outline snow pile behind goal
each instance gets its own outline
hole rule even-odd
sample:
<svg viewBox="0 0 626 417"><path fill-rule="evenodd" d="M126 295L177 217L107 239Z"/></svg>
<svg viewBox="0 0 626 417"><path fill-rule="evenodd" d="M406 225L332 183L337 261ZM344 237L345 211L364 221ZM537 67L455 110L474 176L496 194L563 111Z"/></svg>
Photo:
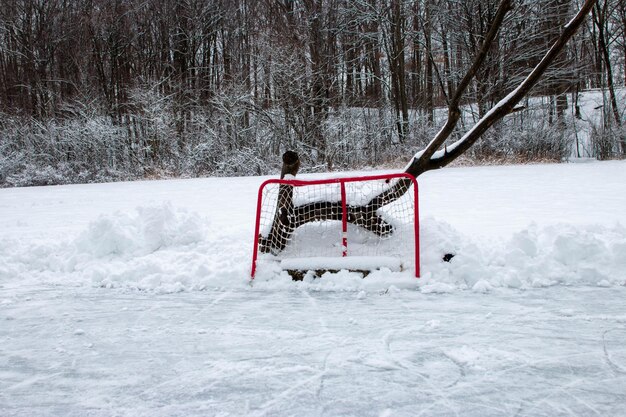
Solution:
<svg viewBox="0 0 626 417"><path fill-rule="evenodd" d="M384 175L308 181L291 179L266 181L259 189L252 271L253 277L257 265L279 261L283 270L306 272L347 269L366 273L372 270L384 268L394 271L410 269L419 277L419 236L417 186L415 179L407 174Z"/></svg>

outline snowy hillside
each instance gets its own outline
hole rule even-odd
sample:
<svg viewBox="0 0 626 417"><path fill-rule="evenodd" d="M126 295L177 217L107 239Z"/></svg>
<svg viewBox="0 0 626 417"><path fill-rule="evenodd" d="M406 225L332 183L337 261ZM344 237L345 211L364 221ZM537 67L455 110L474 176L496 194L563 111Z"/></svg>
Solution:
<svg viewBox="0 0 626 417"><path fill-rule="evenodd" d="M224 415L439 415L490 416L623 415L626 395L626 167L625 161L543 165L449 168L420 176L422 278L416 281L409 272L375 272L365 279L348 271L294 283L287 274L267 267L251 284L249 277L257 186L268 177L223 178L0 189L0 415ZM444 253L457 254L449 263L440 261Z"/></svg>

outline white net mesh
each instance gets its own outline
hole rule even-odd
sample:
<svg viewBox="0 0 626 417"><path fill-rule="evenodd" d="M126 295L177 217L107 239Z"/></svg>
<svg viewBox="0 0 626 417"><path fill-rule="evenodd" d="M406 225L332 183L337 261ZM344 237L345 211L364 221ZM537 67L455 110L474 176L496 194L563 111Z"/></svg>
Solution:
<svg viewBox="0 0 626 417"><path fill-rule="evenodd" d="M399 193L400 198L391 198L392 202L380 207L371 203L374 198L391 189L399 179L395 178L388 180L373 180L367 179L345 182L347 221L347 249L343 245L342 221L343 217L341 183L335 183L292 186L284 184L270 183L263 188L259 224L259 247L260 259L283 260L297 258L329 258L342 257L346 249L347 256L368 259L375 257L394 257L400 259L405 269L415 266L415 222L414 187Z"/></svg>

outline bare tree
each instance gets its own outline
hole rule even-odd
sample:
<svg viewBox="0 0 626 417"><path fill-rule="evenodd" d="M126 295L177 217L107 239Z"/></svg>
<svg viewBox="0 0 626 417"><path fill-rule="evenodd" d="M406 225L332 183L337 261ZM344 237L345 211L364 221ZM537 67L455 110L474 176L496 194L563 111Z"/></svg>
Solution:
<svg viewBox="0 0 626 417"><path fill-rule="evenodd" d="M609 92L611 112L619 132L622 124L620 111L618 106L614 83L614 78L610 50L609 50L611 42L609 31L610 11L609 7L614 6L610 0L603 0L596 3L592 11L594 24L597 29L599 52L603 62L606 76L607 87ZM620 152L626 155L626 137L620 137L619 142Z"/></svg>
<svg viewBox="0 0 626 417"><path fill-rule="evenodd" d="M151 0L0 0L0 135L4 142L0 159L6 160L3 179L53 167L54 181L83 182L96 178L88 172L116 172L109 180L137 178L147 175L228 175L269 173L279 168L277 158L286 148L300 152L307 170L342 169L393 163L435 139L443 142L429 146L425 154L455 140L525 78L528 70L537 65L571 12L584 0L518 0L500 27L476 71L472 69L498 10L499 0ZM466 155L471 158L534 158L529 142L517 139L538 127L527 120L531 116L538 124L554 115L565 115L565 91L606 88L605 124L616 138L615 108L624 120L617 86L626 72L625 2L621 0L597 1L596 23L586 24L567 49L563 49L528 96L548 97L549 106L524 110L493 127ZM540 156L558 158L568 152L566 131L573 125L563 116L544 136L549 152ZM451 116L443 132L435 134L447 105ZM108 142L91 133L97 125L113 139ZM418 165L434 165L452 156L422 160ZM499 126L512 126L519 135L502 135ZM609 92L607 71L613 74L614 95ZM608 154L614 158L617 141L613 141ZM253 156L254 164L245 163L244 155ZM13 179L0 185L28 183ZM464 109L457 121L454 111ZM89 122L89 131L79 127Z"/></svg>

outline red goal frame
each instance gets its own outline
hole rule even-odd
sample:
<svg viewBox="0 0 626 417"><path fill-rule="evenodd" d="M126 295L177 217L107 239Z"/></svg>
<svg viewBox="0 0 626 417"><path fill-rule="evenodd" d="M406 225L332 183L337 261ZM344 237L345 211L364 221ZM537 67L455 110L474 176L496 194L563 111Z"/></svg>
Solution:
<svg viewBox="0 0 626 417"><path fill-rule="evenodd" d="M253 252L251 272L251 277L253 280L256 272L256 264L258 256L259 237L262 206L262 200L264 188L269 184L289 185L296 187L301 187L314 185L335 184L340 184L341 191L342 217L342 242L344 249L342 256L347 257L347 208L345 184L351 182L383 180L402 179L410 179L414 188L414 228L415 250L415 277L420 278L420 262L419 223L419 211L418 184L415 177L407 173L397 173L393 174L386 174L367 176L345 177L327 179L313 180L283 179L270 179L263 182L260 186L258 191Z"/></svg>

